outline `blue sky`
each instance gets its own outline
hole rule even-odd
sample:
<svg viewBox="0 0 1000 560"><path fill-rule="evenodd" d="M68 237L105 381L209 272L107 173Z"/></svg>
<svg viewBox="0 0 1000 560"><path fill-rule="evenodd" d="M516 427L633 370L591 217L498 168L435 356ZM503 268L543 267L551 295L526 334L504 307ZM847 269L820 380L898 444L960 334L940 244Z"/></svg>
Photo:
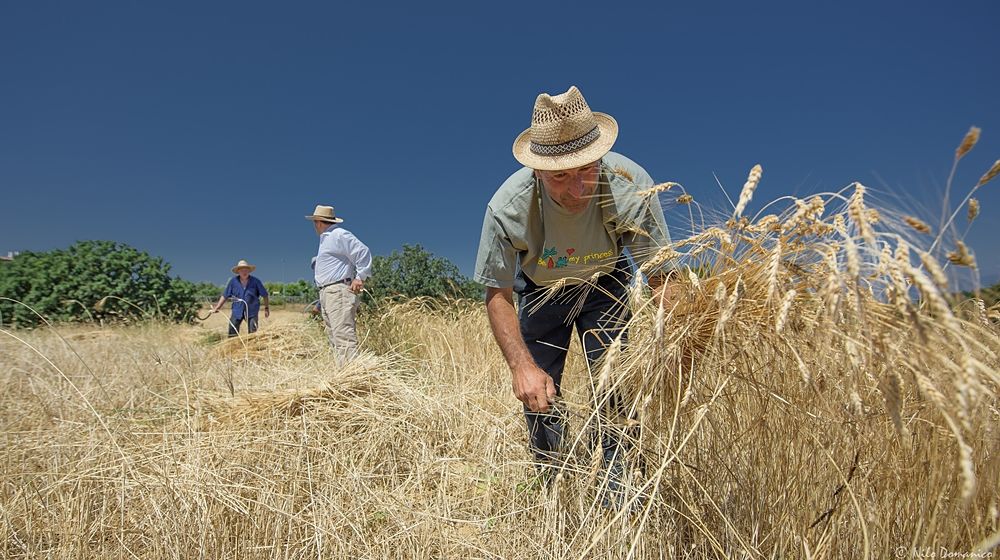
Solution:
<svg viewBox="0 0 1000 560"><path fill-rule="evenodd" d="M485 205L501 181L518 167L509 150L514 137L528 125L535 95L578 85L594 109L614 115L622 130L615 149L639 162L659 181L678 181L708 208L726 209L715 176L735 199L751 165L761 162L765 172L750 211L779 196L837 190L860 179L880 201L935 219L955 148L971 124L983 127L982 140L960 165L954 191L963 194L1000 155L999 3L989 1L785 3L461 3L35 2L0 4L0 251L56 249L84 239L113 239L163 257L186 279L222 283L238 258L251 260L263 280L284 281L307 278L317 239L305 216L317 203L334 204L348 227L380 255L417 242L471 274ZM981 189L982 215L967 237L989 282L1000 276L1000 240L997 232L1000 181Z"/></svg>

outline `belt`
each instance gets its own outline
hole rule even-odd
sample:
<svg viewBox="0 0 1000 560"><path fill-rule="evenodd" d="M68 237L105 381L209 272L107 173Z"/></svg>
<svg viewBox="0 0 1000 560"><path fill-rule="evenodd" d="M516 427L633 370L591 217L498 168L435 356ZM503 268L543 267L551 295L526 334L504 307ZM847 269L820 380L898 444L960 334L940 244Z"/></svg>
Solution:
<svg viewBox="0 0 1000 560"><path fill-rule="evenodd" d="M323 289L330 286L340 284L350 284L354 280L351 278L347 278L335 281L319 286L319 290Z"/></svg>

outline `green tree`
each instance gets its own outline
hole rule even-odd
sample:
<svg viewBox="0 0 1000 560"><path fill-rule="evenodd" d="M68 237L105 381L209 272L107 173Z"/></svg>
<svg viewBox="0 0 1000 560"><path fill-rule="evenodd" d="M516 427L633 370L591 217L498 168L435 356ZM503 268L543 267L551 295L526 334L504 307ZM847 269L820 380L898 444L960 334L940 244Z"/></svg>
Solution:
<svg viewBox="0 0 1000 560"><path fill-rule="evenodd" d="M269 282L264 282L265 289L266 289L272 298L276 296L282 296L287 295L285 287L286 285L279 282L267 281Z"/></svg>
<svg viewBox="0 0 1000 560"><path fill-rule="evenodd" d="M303 298L314 298L316 294L316 289L313 283L312 283L302 279L284 285L284 294L290 297Z"/></svg>
<svg viewBox="0 0 1000 560"><path fill-rule="evenodd" d="M309 299L314 299L316 296L316 288L312 283L305 280L300 279L292 283L270 282L265 282L265 287L268 291L272 299L272 303Z"/></svg>
<svg viewBox="0 0 1000 560"><path fill-rule="evenodd" d="M17 300L29 306L50 321L127 320L155 317L178 321L190 320L197 310L195 284L169 275L170 265L158 258L124 244L108 241L83 241L72 245L68 249L45 252L25 252L0 268L0 299L0 312L0 322L22 326L33 326L42 322L32 311L9 300Z"/></svg>
<svg viewBox="0 0 1000 560"><path fill-rule="evenodd" d="M372 276L366 284L365 295L366 303L386 299L400 299L420 297L445 298L482 298L484 293L483 286L461 275L457 266L445 258L435 256L419 245L404 244L401 251L394 251L391 255L374 257Z"/></svg>
<svg viewBox="0 0 1000 560"><path fill-rule="evenodd" d="M216 299L224 292L224 286L220 286L209 282L199 282L194 284L196 297L200 299L210 299L214 301Z"/></svg>

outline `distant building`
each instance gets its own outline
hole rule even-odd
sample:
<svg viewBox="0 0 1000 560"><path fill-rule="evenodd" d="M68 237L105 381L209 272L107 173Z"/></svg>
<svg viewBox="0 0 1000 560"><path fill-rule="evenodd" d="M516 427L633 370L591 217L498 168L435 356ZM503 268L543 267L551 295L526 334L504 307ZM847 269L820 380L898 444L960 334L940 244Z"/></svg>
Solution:
<svg viewBox="0 0 1000 560"><path fill-rule="evenodd" d="M16 256L20 254L20 252L18 251L8 251L6 256L0 255L0 261L12 261Z"/></svg>

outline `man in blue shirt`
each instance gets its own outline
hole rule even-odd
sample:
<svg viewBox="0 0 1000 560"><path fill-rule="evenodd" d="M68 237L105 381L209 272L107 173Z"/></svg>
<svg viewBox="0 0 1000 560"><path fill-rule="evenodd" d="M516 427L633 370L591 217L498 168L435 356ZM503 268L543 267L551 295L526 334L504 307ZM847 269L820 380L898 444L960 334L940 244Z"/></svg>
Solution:
<svg viewBox="0 0 1000 560"><path fill-rule="evenodd" d="M313 213L305 218L314 222L314 230L320 238L317 255L313 260L314 280L319 290L320 305L330 342L342 360L350 360L357 352L357 343L355 318L365 280L371 276L372 260L369 248L350 232L339 225L344 220L336 216L333 206L317 205Z"/></svg>
<svg viewBox="0 0 1000 560"><path fill-rule="evenodd" d="M232 337L237 336L242 323L246 318L248 333L254 333L258 327L258 318L261 297L263 299L265 317L269 317L269 294L261 281L250 274L256 267L241 259L232 270L236 276L231 278L224 291L212 309L212 313L218 312L227 299L232 298L233 302L228 335Z"/></svg>

